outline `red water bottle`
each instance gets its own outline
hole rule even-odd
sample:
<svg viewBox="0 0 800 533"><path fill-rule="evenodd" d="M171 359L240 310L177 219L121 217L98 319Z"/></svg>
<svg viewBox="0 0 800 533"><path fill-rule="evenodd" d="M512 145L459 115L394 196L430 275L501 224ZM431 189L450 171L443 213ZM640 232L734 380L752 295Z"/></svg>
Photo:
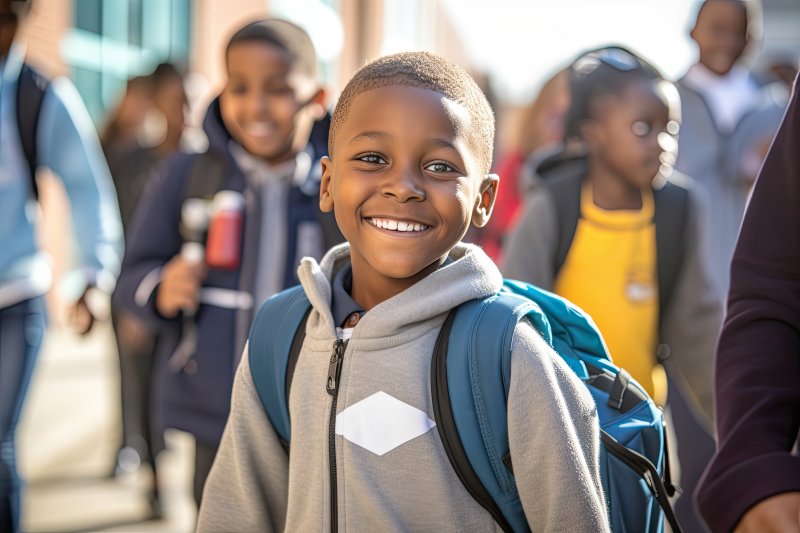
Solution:
<svg viewBox="0 0 800 533"><path fill-rule="evenodd" d="M242 194L236 191L224 190L217 193L214 197L211 209L211 219L208 231L205 260L208 266L214 268L231 270L239 268L240 263L242 235L244 215L244 199Z"/></svg>

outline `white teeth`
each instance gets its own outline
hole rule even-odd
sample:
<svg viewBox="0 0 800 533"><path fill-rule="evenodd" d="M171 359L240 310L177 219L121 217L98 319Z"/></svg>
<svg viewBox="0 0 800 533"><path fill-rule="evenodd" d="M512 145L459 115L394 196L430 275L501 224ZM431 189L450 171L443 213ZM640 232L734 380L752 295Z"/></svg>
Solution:
<svg viewBox="0 0 800 533"><path fill-rule="evenodd" d="M261 137L269 135L273 132L274 128L270 123L251 123L247 126L246 130L247 134L256 137Z"/></svg>
<svg viewBox="0 0 800 533"><path fill-rule="evenodd" d="M392 231L407 232L419 232L428 229L428 226L421 224L410 223L388 219L384 219L370 218L369 221L374 226Z"/></svg>

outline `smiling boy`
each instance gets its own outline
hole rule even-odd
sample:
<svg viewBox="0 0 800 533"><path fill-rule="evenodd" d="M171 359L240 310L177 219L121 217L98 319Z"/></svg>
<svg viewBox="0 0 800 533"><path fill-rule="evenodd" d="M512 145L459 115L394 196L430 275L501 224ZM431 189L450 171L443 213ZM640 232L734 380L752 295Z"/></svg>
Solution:
<svg viewBox="0 0 800 533"><path fill-rule="evenodd" d="M323 160L320 207L333 213L348 243L331 250L320 263L304 258L299 270L302 286L312 306L290 393L291 452L288 456L268 419L254 387L248 353L242 359L234 386L231 415L205 490L198 531L499 531L491 515L469 495L451 466L435 427L429 380L433 344L449 310L467 301L492 295L500 289L503 276L480 249L460 243L470 224L484 225L490 216L498 179L488 174L494 130L493 112L475 83L463 70L434 55L418 51L381 58L360 70L345 88L334 113L329 141L329 158ZM608 526L598 467L599 439L596 410L587 390L525 320L517 328L512 349L507 421L516 482L531 530L606 531ZM339 362L332 365L331 346Z"/></svg>
<svg viewBox="0 0 800 533"><path fill-rule="evenodd" d="M256 304L296 282L295 271L300 258L307 255L319 257L336 241L334 233L326 233L328 215L322 214L316 206L320 175L313 163L327 151L309 136L315 119L324 113L324 92L316 82L316 56L310 37L298 26L276 18L251 22L235 32L224 49L227 80L221 94L209 105L203 127L210 143L206 154L180 154L171 160L143 198L132 221L127 251L116 295L119 303L159 329L160 338L154 402L157 428L177 428L195 436L194 497L198 503L227 419L233 378ZM187 257L182 253L187 199L214 195L221 191L243 199L241 232L224 243L238 249L232 264L207 266L205 261ZM192 330L196 330L195 343L184 342ZM201 195L192 193L213 183Z"/></svg>

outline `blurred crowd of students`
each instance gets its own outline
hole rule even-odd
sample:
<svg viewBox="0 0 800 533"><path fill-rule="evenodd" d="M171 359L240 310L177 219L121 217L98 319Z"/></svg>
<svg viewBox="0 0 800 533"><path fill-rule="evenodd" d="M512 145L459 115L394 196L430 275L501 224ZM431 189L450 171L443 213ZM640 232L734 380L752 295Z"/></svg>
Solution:
<svg viewBox="0 0 800 533"><path fill-rule="evenodd" d="M114 471L123 472L147 464L154 472L147 496L154 514L161 514L156 466L165 427L187 431L195 437L194 496L198 506L226 424L234 378L254 313L267 297L297 283L296 270L301 257L321 259L325 251L344 240L332 215L319 207L320 158L327 154L330 98L319 85L311 40L293 24L275 22L239 28L222 50L228 74L223 91L208 106L203 125L210 147L200 154L181 148L187 99L182 73L171 64L159 64L151 74L129 80L123 97L100 130L99 145L85 129L75 133L73 145L65 133L89 120L69 89L53 81L45 93L35 166L49 166L65 183L75 216L87 218L77 239L84 251L87 287L105 289L103 278L118 275L111 314L119 353L123 433ZM691 35L698 48L697 62L673 84L635 52L612 44L591 50L565 63L522 115L515 146L503 147L494 169L501 179L491 223L471 235L499 265L504 276L527 281L568 298L590 314L601 329L612 355L668 413L684 494L676 504L685 531L705 530L692 497L714 452L714 356L729 284L730 265L750 191L782 118L787 103L785 81L758 82L741 61L750 40L748 2L709 0L700 6ZM14 432L44 328L41 298L47 288L34 280L36 250L31 241L0 254L0 427L3 449L0 531L19 528L19 481L15 472ZM9 142L1 142L0 199L3 243L15 229L5 219L17 212L18 226L32 235L33 222L21 212L31 200L27 176L10 185L9 169L28 170ZM0 54L0 139L18 135L9 117L21 62L5 31ZM14 26L29 2L0 1L3 28ZM115 226L120 219L126 246L120 273L121 236ZM717 529L734 525L705 518ZM57 138L63 151L46 149ZM285 50L295 63L286 65Z"/></svg>

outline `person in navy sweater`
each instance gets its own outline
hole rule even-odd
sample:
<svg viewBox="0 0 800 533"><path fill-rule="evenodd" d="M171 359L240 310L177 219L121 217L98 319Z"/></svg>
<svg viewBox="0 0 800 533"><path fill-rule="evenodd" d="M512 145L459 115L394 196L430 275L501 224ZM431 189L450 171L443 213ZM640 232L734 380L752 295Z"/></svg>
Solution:
<svg viewBox="0 0 800 533"><path fill-rule="evenodd" d="M800 532L800 457L797 452L800 433L800 239L800 150L800 81L795 79L792 99L757 180L745 217L732 262L727 318L719 342L716 367L716 426L718 445L715 456L706 471L696 494L697 503L706 522L714 532L747 532Z"/></svg>
<svg viewBox="0 0 800 533"><path fill-rule="evenodd" d="M176 155L143 198L131 223L127 251L115 297L119 303L160 328L153 415L156 428L175 428L193 434L196 442L194 496L198 504L228 416L234 373L245 344L253 312L268 296L296 283L296 269L302 256L319 257L338 240L334 221L319 211L319 158L326 154L327 126L323 94L316 80L316 56L309 36L296 25L271 18L246 25L233 35L225 51L228 80L220 96L211 103L203 124L210 143L206 154ZM204 216L204 201L221 193L240 201L230 204L243 219L238 237L227 236L221 244L238 250L230 264L209 264L210 254L203 255L203 246L187 247L187 242L198 237L194 223ZM208 250L213 249L210 229Z"/></svg>

